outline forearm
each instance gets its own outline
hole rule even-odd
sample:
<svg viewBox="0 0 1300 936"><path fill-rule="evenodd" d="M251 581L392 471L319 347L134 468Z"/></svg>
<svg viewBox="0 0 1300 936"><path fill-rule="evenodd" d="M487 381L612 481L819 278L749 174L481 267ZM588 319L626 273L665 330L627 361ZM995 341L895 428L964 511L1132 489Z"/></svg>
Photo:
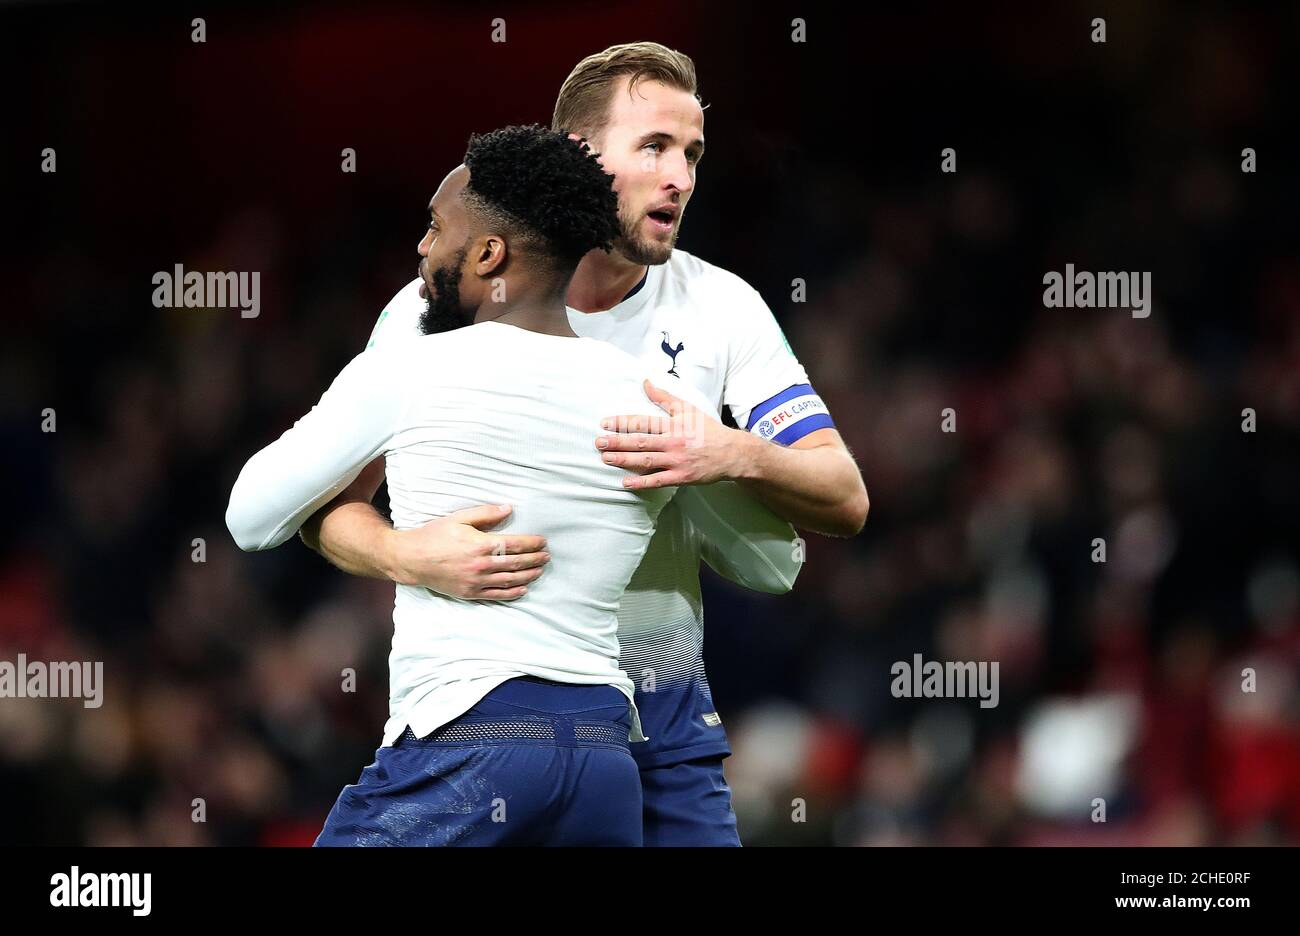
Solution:
<svg viewBox="0 0 1300 936"><path fill-rule="evenodd" d="M384 459L376 459L364 469L347 489L305 522L300 531L302 541L339 569L353 575L394 581L393 567L388 553L394 528L370 503L384 478Z"/></svg>
<svg viewBox="0 0 1300 936"><path fill-rule="evenodd" d="M403 585L422 586L445 596L470 600L511 600L523 596L549 559L543 537L515 534L487 534L478 529L496 526L512 513L508 506L488 505L466 508L411 529L397 531L370 504L384 476L385 460L377 459L367 466L350 486L303 524L300 532L303 542L339 569L353 575L390 581Z"/></svg>
<svg viewBox="0 0 1300 936"><path fill-rule="evenodd" d="M842 443L800 448L782 446L742 432L743 441L738 440L737 480L774 513L798 527L827 535L846 537L856 535L863 528L869 508L869 502L863 479L851 455Z"/></svg>
<svg viewBox="0 0 1300 936"><path fill-rule="evenodd" d="M394 531L389 522L368 502L345 500L332 502L307 521L300 531L303 542L319 553L334 566L351 575L392 581L396 581L389 557L390 539Z"/></svg>

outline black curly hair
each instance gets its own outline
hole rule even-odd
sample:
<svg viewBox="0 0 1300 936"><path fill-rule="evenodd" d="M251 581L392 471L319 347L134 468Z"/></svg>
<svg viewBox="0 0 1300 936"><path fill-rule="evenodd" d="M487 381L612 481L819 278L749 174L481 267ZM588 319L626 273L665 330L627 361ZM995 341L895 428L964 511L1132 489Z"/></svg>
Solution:
<svg viewBox="0 0 1300 936"><path fill-rule="evenodd" d="M573 142L566 134L535 125L513 126L471 136L464 160L470 176L463 195L466 204L522 241L524 245L567 266L575 266L584 254L597 247L609 251L620 230L617 196L612 187L613 176L605 172L584 143Z"/></svg>

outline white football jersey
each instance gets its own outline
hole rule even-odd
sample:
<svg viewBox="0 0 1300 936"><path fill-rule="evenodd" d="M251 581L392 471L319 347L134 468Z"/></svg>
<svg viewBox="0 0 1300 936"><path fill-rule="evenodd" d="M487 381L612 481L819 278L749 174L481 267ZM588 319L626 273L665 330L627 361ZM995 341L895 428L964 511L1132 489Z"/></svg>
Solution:
<svg viewBox="0 0 1300 936"><path fill-rule="evenodd" d="M691 388L708 400L714 414L728 408L737 426L784 445L811 431L832 425L824 407L808 385L808 377L760 294L737 276L677 248L665 264L649 267L644 284L612 309L594 314L568 309L570 325L577 334L606 342L638 358L669 390ZM651 740L633 750L642 759L665 755L701 754L727 750L713 705L703 662L703 612L698 573L702 550L716 569L717 563L677 500L664 507L649 546L617 609L622 668L636 684L637 698ZM367 348L382 348L408 343L420 335L419 322L427 303L419 296L418 278L398 293L379 316ZM665 708L664 717L645 717L656 704ZM617 407L606 403L604 416L622 415ZM522 524L514 527L521 532L539 532ZM683 704L682 693L699 697Z"/></svg>
<svg viewBox="0 0 1300 936"><path fill-rule="evenodd" d="M650 374L644 363L599 340L544 335L496 322L487 322L362 353L346 366L313 409L246 464L232 492L226 523L242 549L269 549L287 540L316 510L349 484L375 456L385 455L394 527L405 530L471 505L509 503L514 512L494 530L545 535L552 561L523 597L511 602L463 601L413 586L397 585L390 669L390 715L382 743L390 745L408 726L421 737L465 712L497 684L523 674L570 684L610 684L633 700L633 684L620 668L616 608L649 543L656 518L677 489L631 491L622 486L623 470L603 464L594 443L608 409L643 415L662 414L643 392L646 378L663 387L672 379ZM632 741L645 740L634 705ZM693 392L686 398L702 409L708 402Z"/></svg>

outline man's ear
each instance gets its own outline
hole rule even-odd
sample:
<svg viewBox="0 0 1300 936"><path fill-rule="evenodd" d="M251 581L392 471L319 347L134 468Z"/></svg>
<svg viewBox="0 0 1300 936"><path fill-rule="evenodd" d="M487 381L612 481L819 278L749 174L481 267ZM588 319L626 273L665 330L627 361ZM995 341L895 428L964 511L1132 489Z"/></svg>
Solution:
<svg viewBox="0 0 1300 936"><path fill-rule="evenodd" d="M496 234L487 234L479 242L475 256L475 271L479 277L490 277L503 268L507 257L507 246L504 238Z"/></svg>

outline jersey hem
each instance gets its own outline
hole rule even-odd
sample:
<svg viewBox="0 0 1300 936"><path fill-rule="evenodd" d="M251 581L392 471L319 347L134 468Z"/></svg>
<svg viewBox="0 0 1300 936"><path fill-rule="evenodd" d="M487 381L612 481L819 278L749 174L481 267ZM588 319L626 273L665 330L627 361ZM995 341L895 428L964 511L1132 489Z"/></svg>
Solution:
<svg viewBox="0 0 1300 936"><path fill-rule="evenodd" d="M704 757L719 756L723 758L731 756L732 752L728 743L724 741L713 741L665 751L658 751L644 755L638 755L635 750L636 744L632 745L633 756L639 769L655 769Z"/></svg>

